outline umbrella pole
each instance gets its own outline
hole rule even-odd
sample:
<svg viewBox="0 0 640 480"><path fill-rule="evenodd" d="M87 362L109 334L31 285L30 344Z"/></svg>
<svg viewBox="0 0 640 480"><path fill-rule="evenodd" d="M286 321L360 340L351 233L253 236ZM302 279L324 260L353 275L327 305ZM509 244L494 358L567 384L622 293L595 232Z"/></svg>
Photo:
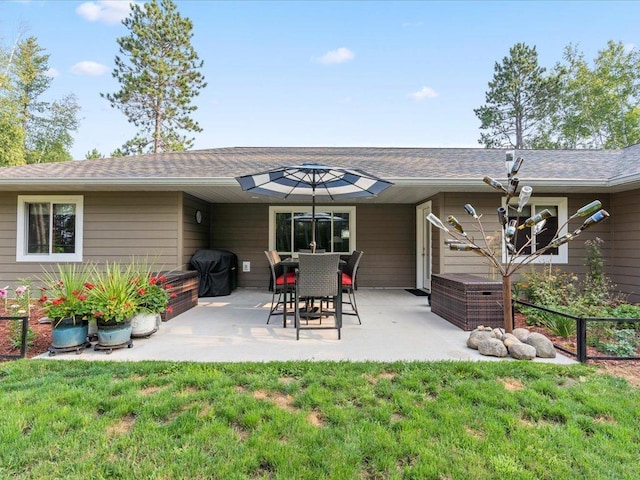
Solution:
<svg viewBox="0 0 640 480"><path fill-rule="evenodd" d="M312 241L310 246L311 248L312 253L316 253L316 242L315 221L315 188L313 188L312 201Z"/></svg>

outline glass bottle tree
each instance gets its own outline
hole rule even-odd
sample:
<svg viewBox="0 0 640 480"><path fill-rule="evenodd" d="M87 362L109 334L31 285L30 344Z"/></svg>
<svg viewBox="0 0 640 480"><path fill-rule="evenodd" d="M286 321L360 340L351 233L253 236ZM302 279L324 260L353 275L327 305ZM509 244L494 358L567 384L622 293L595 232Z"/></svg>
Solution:
<svg viewBox="0 0 640 480"><path fill-rule="evenodd" d="M477 241L454 215L447 216L447 225L431 212L427 217L430 223L447 234L444 242L453 251L470 251L485 258L502 276L503 303L503 316L505 332L513 331L511 276L521 268L544 254L550 253L562 245L576 238L581 232L606 219L609 215L599 200L595 200L577 210L567 221L557 227L553 236L546 235L548 242L541 244L533 243L534 235L528 234L526 228L537 235L547 231L547 222L553 215L549 209L543 209L536 213L531 210L531 215L523 214L533 192L532 186L522 185L518 191L520 179L516 176L525 159L521 157L515 158L515 152L511 151L506 153L507 181L505 185L486 175L481 181L502 194L503 204L497 208L498 222L501 229L501 248L498 253L492 246L491 236L487 235L481 218L471 204L465 204L464 209L477 224L480 237ZM569 221L578 217L586 217L582 225L571 232L565 231Z"/></svg>

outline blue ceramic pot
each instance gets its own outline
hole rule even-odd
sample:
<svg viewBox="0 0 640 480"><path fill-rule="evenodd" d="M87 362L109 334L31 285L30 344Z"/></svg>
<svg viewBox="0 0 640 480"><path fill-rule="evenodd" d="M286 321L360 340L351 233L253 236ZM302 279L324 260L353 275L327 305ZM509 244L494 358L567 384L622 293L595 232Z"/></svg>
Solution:
<svg viewBox="0 0 640 480"><path fill-rule="evenodd" d="M132 327L131 322L115 323L108 325L101 325L99 321L97 331L99 346L115 346L124 344L130 341L131 337Z"/></svg>
<svg viewBox="0 0 640 480"><path fill-rule="evenodd" d="M59 349L72 348L82 345L87 341L88 331L88 322L84 321L80 321L74 325L73 323L66 323L62 322L52 330L52 347Z"/></svg>

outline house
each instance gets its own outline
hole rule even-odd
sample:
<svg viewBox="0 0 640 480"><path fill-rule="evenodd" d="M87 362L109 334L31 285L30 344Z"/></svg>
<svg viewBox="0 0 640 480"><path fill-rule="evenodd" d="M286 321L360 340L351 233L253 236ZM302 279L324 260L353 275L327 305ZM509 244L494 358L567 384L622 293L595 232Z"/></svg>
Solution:
<svg viewBox="0 0 640 480"><path fill-rule="evenodd" d="M238 272L238 286L266 288L269 270L263 251L273 249L297 250L302 239L283 236L283 222L294 215L310 212L310 203L255 196L242 191L234 177L283 166L312 162L358 168L395 183L376 198L318 203L317 211L340 216L340 226L326 227L324 248L347 253L357 248L365 252L359 273L360 287L429 288L432 273L470 273L496 275L481 257L471 252L455 252L444 246L441 232L424 219L431 211L444 220L452 214L479 239L477 222L465 213L464 205L470 202L481 216L485 233L498 239L501 235L496 212L504 197L482 181L484 176L506 181L505 150L462 148L215 148L214 149L0 168L0 286L42 273L42 267L58 262L125 260L134 255L148 256L167 269L189 269L189 260L196 249L227 249L237 254L240 265L248 261L248 271ZM524 214L549 207L557 224L562 224L575 210L597 198L612 217L585 231L578 239L558 248L552 262L567 271L584 272L585 240L602 237L607 274L634 302L640 301L640 198L640 144L619 150L526 150L518 153L525 161L518 174L521 184L533 187L533 195ZM569 220L569 231L580 226L584 218Z"/></svg>

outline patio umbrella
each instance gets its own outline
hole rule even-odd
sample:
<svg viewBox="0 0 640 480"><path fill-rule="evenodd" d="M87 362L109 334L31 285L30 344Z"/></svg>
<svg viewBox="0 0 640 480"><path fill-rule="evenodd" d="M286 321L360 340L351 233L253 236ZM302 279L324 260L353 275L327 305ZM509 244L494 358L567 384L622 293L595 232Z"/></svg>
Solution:
<svg viewBox="0 0 640 480"><path fill-rule="evenodd" d="M315 252L315 205L317 196L322 199L363 198L376 196L393 184L358 169L345 168L313 163L304 163L296 166L286 166L250 175L241 176L236 178L243 190L256 194L277 197L283 199L301 199L311 197L312 201L312 240L311 247Z"/></svg>

